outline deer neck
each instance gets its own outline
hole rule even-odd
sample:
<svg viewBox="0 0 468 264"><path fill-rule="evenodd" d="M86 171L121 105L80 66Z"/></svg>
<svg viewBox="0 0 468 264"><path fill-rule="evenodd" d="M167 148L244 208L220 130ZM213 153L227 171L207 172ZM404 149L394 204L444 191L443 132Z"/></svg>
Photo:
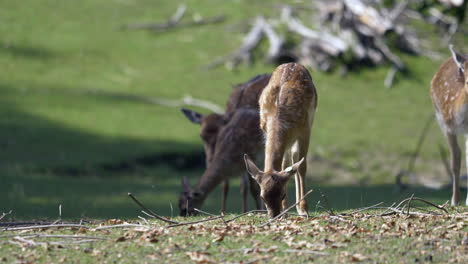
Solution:
<svg viewBox="0 0 468 264"><path fill-rule="evenodd" d="M203 199L217 186L222 182L225 180L224 175L225 174L223 170L221 164L216 160L212 160L209 165L200 179L197 185L197 190L201 192Z"/></svg>
<svg viewBox="0 0 468 264"><path fill-rule="evenodd" d="M274 124L270 122L267 126L266 142L265 147L265 158L264 171L266 172L277 171L281 171L282 162L285 149L285 143L280 126Z"/></svg>

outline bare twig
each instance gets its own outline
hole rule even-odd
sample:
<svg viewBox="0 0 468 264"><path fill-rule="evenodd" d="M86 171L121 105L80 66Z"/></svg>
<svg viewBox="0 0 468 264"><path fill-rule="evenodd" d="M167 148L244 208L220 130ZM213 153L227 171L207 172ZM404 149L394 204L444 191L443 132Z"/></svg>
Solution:
<svg viewBox="0 0 468 264"><path fill-rule="evenodd" d="M397 72L398 72L399 68L394 66L392 67L391 67L387 74L387 75L385 79L384 84L386 88L391 88L393 84L393 82Z"/></svg>
<svg viewBox="0 0 468 264"><path fill-rule="evenodd" d="M128 193L128 196L139 206L148 214L152 216L157 219L167 223L174 224L178 224L181 223L176 221L170 220L168 219L158 215L151 210L147 208L138 200L136 198L132 193Z"/></svg>
<svg viewBox="0 0 468 264"><path fill-rule="evenodd" d="M366 211L366 210L373 209L383 204L383 202L380 202L376 204L371 206L357 209L349 213L343 213L339 215L341 216L347 216L352 215L359 212Z"/></svg>
<svg viewBox="0 0 468 264"><path fill-rule="evenodd" d="M122 29L137 30L142 29L158 31L162 31L167 30L176 26L180 21L184 15L186 10L187 6L183 4L182 4L180 5L179 5L175 13L169 18L167 22L163 23L139 23L122 25L121 28Z"/></svg>
<svg viewBox="0 0 468 264"><path fill-rule="evenodd" d="M224 215L220 215L215 217L207 218L199 220L186 222L182 222L175 224L169 225L167 226L168 228L181 226L188 225L197 224L199 223L212 221L217 219L224 218Z"/></svg>
<svg viewBox="0 0 468 264"><path fill-rule="evenodd" d="M246 215L253 213L267 213L267 210L252 210L247 212L246 212L236 216L226 221L226 223L232 222L233 221Z"/></svg>
<svg viewBox="0 0 468 264"><path fill-rule="evenodd" d="M148 225L150 224L147 219L142 216L138 216L139 219L144 222Z"/></svg>
<svg viewBox="0 0 468 264"><path fill-rule="evenodd" d="M70 224L59 224L55 225L44 225L26 226L24 227L4 228L0 230L7 231L28 230L36 229L40 229L59 228L69 227L76 228L82 228L89 229L89 227L84 225Z"/></svg>
<svg viewBox="0 0 468 264"><path fill-rule="evenodd" d="M106 237L90 236L86 236L68 235L58 235L40 234L18 234L21 236L25 238L60 238L79 239L85 239L104 240L108 240L111 239Z"/></svg>
<svg viewBox="0 0 468 264"><path fill-rule="evenodd" d="M325 256L329 255L328 253L324 252L309 250L305 250L291 249L287 249L282 252L293 253L297 253L312 254Z"/></svg>
<svg viewBox="0 0 468 264"><path fill-rule="evenodd" d="M444 208L441 206L435 204L431 202L421 198L415 197L410 197L412 198L408 198L402 201L403 202L410 200L420 201L421 202L426 203L426 204L434 207L438 209L443 211L448 214L448 211Z"/></svg>
<svg viewBox="0 0 468 264"><path fill-rule="evenodd" d="M141 227L150 228L150 226L137 224L116 224L118 225L113 225L97 227L92 230L100 230L116 228L136 227Z"/></svg>
<svg viewBox="0 0 468 264"><path fill-rule="evenodd" d="M10 210L10 211L6 213L2 213L2 215L0 217L0 221L6 216L12 213L12 210Z"/></svg>
<svg viewBox="0 0 468 264"><path fill-rule="evenodd" d="M106 237L93 236L89 236L71 235L53 235L49 234L31 233L23 233L21 234L16 234L6 235L0 236L0 238L12 237L16 237L16 236L20 237L29 238L61 238L80 239L91 239L102 240L106 240L110 239Z"/></svg>
<svg viewBox="0 0 468 264"><path fill-rule="evenodd" d="M319 190L321 197L322 200L327 207L327 211L330 215L334 216L335 214L332 207L331 206L327 198L321 191L322 190Z"/></svg>
<svg viewBox="0 0 468 264"><path fill-rule="evenodd" d="M207 215L212 216L213 217L218 215L215 215L211 213L205 211L195 208L194 207L194 211Z"/></svg>
<svg viewBox="0 0 468 264"><path fill-rule="evenodd" d="M407 215L409 215L411 206L411 201L412 201L414 197L414 193L413 193L408 201L407 206Z"/></svg>
<svg viewBox="0 0 468 264"><path fill-rule="evenodd" d="M311 193L313 192L313 188L306 193L306 194L294 204L289 207L279 214L273 218L272 218L265 222L259 225L258 227L262 227L267 225L286 214L286 213L297 205L303 200Z"/></svg>

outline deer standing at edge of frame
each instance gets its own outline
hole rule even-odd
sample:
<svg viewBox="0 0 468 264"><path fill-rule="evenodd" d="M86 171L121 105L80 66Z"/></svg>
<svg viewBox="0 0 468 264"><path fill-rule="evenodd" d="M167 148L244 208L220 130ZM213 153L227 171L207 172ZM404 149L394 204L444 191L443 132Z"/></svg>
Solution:
<svg viewBox="0 0 468 264"><path fill-rule="evenodd" d="M452 44L449 47L452 57L446 60L441 66L432 79L431 84L430 93L435 110L436 117L444 135L448 142L451 158L452 190L451 205L458 205L460 197L459 183L461 160L461 153L457 138L457 134L464 134L466 139L467 165L468 163L468 54L464 55L458 53L454 50ZM468 194L467 196L466 205L468 205Z"/></svg>
<svg viewBox="0 0 468 264"><path fill-rule="evenodd" d="M268 215L272 218L276 216L287 207L286 189L288 180L295 174L296 194L296 201L300 201L296 208L300 215L308 215L307 200L300 200L304 197L305 180L307 165L304 161L307 157L311 130L317 105L317 93L310 74L304 66L296 63L289 63L278 66L273 73L269 83L262 93L259 101L260 109L260 125L266 137L264 171L259 169L247 154L244 156L247 170L260 186L261 192L260 196L264 201L268 211Z"/></svg>
<svg viewBox="0 0 468 264"><path fill-rule="evenodd" d="M195 188L191 186L185 176L182 180L182 192L179 198L179 209L182 216L194 213L193 209L200 205L207 195L206 191L201 191L201 189L212 189L206 187L207 181L205 180L208 176L204 176L209 170L214 171L215 164L211 165L215 155L219 135L236 114L236 110L243 109L249 109L259 111L258 101L261 93L267 84L270 78L271 74L264 74L256 76L244 83L235 86L233 91L228 98L226 110L224 114L214 113L204 115L189 109L181 109L183 113L191 122L202 125L200 135L203 141L206 158L206 170ZM241 192L243 200L242 207L244 213L247 209L247 189L248 181L250 181L250 190L256 201L258 210L261 206L258 195L258 187L256 183L248 177L242 177L241 182ZM224 178L222 189L221 211L224 212L226 208L226 203L229 186L229 177L224 177L218 174L218 176L210 176ZM257 124L260 117L251 115L252 113L243 112L238 115L247 115L247 119L257 118ZM243 161L236 159L233 164L224 163L224 166L231 166L238 167L239 161L242 167ZM255 139L255 135L260 131L254 131L252 138L247 137L243 139L249 141ZM224 131L223 133L233 132L234 128L232 125L229 129ZM229 144L229 142L222 142L223 146ZM242 171L235 170L241 175ZM218 180L213 182L219 184ZM243 127L244 130L249 128ZM224 138L224 135L219 138ZM237 145L237 142L232 143ZM242 159L242 152L240 156ZM254 151L248 151L254 153Z"/></svg>

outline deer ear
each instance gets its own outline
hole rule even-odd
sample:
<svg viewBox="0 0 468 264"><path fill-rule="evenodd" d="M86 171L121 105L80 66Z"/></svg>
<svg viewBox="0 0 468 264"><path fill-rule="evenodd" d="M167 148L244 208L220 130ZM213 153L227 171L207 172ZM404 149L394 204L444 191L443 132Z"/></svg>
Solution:
<svg viewBox="0 0 468 264"><path fill-rule="evenodd" d="M183 108L181 108L182 113L192 122L197 124L201 124L201 121L203 117L203 115L195 111Z"/></svg>
<svg viewBox="0 0 468 264"><path fill-rule="evenodd" d="M283 171L283 175L288 179L297 172L300 166L304 161L304 156L301 160L288 167L284 170Z"/></svg>
<svg viewBox="0 0 468 264"><path fill-rule="evenodd" d="M458 68L458 78L460 81L463 77L463 74L465 70L464 63L465 65L466 59L463 55L462 55L457 52L453 49L453 45L449 45L450 53L451 51L453 61L455 62Z"/></svg>
<svg viewBox="0 0 468 264"><path fill-rule="evenodd" d="M187 177L184 176L182 179L182 183L181 181L183 191L186 192L190 192L192 191L192 187L191 187L189 182L187 178Z"/></svg>
<svg viewBox="0 0 468 264"><path fill-rule="evenodd" d="M244 154L244 159L246 166L247 171L258 183L259 179L259 176L262 172L254 163L249 157L247 154Z"/></svg>

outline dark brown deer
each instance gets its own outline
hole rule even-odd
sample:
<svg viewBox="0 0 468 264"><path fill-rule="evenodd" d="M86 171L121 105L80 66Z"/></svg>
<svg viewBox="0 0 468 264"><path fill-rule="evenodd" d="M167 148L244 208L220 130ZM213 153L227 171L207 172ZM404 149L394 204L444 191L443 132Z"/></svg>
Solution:
<svg viewBox="0 0 468 264"><path fill-rule="evenodd" d="M452 192L451 205L458 205L460 198L459 181L461 161L461 151L457 139L457 135L464 134L466 139L467 164L468 162L468 55L463 55L458 53L454 50L452 45L449 46L452 56L443 63L432 79L430 92L435 111L436 116L443 133L447 139L451 155ZM465 204L468 205L468 196Z"/></svg>
<svg viewBox="0 0 468 264"><path fill-rule="evenodd" d="M259 127L259 112L254 109L241 108L233 112L232 116L229 122L221 128L216 137L216 144L212 158L203 174L195 187L191 187L185 178L183 181L183 191L179 199L180 216L191 215L195 213L195 208L199 209L210 192L222 182L227 182L231 178L245 175L245 170L243 158L244 152L254 157L263 154L263 140L262 133ZM256 202L257 208L261 208L261 203L259 195L260 191L257 184L252 180L250 183L250 189ZM244 179L241 189L243 201L243 211L246 211L247 205L247 183ZM223 202L223 209L225 209L225 200L227 193L224 189ZM251 177L243 177L248 180Z"/></svg>
<svg viewBox="0 0 468 264"><path fill-rule="evenodd" d="M195 111L183 108L181 110L188 120L201 126L200 138L203 140L206 159L207 166L212 158L216 144L216 140L217 134L223 125L224 126L230 119L233 112L237 109L242 108L259 109L258 101L261 93L267 84L270 78L271 74L261 74L263 75L258 75L246 82L235 86L227 101L226 110L224 114L213 113L204 115Z"/></svg>
<svg viewBox="0 0 468 264"><path fill-rule="evenodd" d="M296 192L297 210L300 215L308 215L307 201L302 199L304 195L304 183L307 167L307 163L302 161L307 158L311 130L317 104L317 93L310 74L304 66L296 63L289 63L278 66L273 73L267 86L262 93L260 99L260 125L266 137L264 170L262 172L249 157L247 153L245 157L246 169L258 183L261 190L261 197L265 203L270 217L274 217L287 207L286 192L286 185L291 176L295 175Z"/></svg>
<svg viewBox="0 0 468 264"><path fill-rule="evenodd" d="M236 110L241 109L252 109L258 111L258 102L260 95L270 78L269 73L257 76L242 84L236 85L227 102L226 112L223 114L212 113L207 115L203 115L194 111L186 109L181 109L185 116L192 122L201 125L201 131L200 135L204 143L204 147L206 158L207 171L209 170L210 164L213 159L217 143L218 135L224 126L230 122ZM185 215L188 213L193 213L193 207L190 201L194 200L194 196L197 196L197 192L190 185L185 177L182 181L182 187L183 191L179 199L179 207L181 215ZM224 212L226 208L226 203L229 186L228 176L223 183L222 197L221 204L222 202L221 210ZM247 183L250 179L242 178L241 190L243 199L243 211L247 210ZM250 183L252 193L256 195L256 182ZM226 164L226 166L237 166L240 164ZM198 185L201 185L202 179L200 179ZM229 144L229 142L225 142L222 144Z"/></svg>

